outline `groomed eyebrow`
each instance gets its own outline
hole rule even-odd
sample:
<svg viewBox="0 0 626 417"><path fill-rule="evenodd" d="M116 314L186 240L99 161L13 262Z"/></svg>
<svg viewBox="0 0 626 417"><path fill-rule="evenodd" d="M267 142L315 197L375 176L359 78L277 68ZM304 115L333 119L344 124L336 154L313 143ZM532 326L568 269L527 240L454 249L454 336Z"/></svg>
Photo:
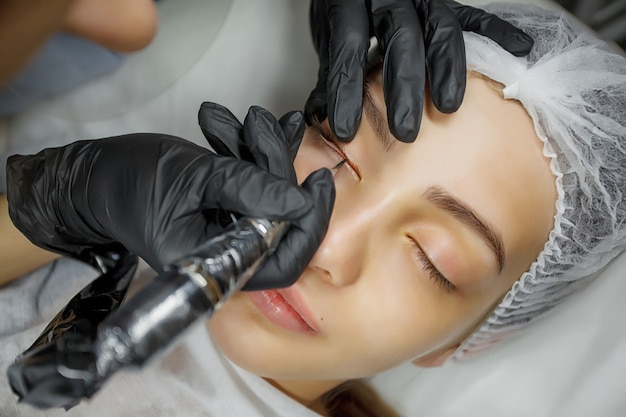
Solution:
<svg viewBox="0 0 626 417"><path fill-rule="evenodd" d="M381 147L384 151L388 151L392 148L396 141L389 129L387 121L384 115L376 105L373 96L373 91L371 90L371 86L369 82L365 82L363 94L363 110L365 113L374 130L379 143Z"/></svg>
<svg viewBox="0 0 626 417"><path fill-rule="evenodd" d="M498 263L499 269L501 273L505 263L505 256L504 247L500 235L493 230L490 226L477 215L473 209L438 186L431 186L425 191L424 196L427 200L434 204L441 209L444 210L471 228L492 250Z"/></svg>

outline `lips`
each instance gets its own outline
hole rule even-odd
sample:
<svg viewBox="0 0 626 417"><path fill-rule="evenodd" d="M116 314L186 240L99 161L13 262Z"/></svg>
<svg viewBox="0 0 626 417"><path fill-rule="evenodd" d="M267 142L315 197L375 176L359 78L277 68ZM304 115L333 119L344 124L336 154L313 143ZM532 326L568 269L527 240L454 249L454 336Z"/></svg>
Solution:
<svg viewBox="0 0 626 417"><path fill-rule="evenodd" d="M270 290L247 292L246 293L252 302L263 315L272 323L286 330L298 333L310 334L319 332L319 329L313 319L308 309L300 298L296 290L291 287L278 290Z"/></svg>

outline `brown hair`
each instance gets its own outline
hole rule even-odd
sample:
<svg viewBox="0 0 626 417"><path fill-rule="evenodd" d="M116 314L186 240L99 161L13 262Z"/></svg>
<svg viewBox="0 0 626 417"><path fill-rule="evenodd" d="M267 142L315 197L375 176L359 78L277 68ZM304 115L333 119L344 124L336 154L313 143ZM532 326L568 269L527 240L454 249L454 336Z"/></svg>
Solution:
<svg viewBox="0 0 626 417"><path fill-rule="evenodd" d="M467 73L468 78L473 78L480 79L488 83L488 86L502 97L503 97L503 93L504 85L494 80L483 74L473 70L468 70Z"/></svg>
<svg viewBox="0 0 626 417"><path fill-rule="evenodd" d="M324 413L328 417L401 417L388 405L387 405L375 390L362 380L352 380L346 382L331 390L322 396L320 400Z"/></svg>

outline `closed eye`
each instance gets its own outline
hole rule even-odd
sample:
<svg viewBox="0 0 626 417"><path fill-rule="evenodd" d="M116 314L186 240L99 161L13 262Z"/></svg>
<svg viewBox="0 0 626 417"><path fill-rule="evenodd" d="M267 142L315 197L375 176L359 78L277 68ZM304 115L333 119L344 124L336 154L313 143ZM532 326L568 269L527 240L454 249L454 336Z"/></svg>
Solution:
<svg viewBox="0 0 626 417"><path fill-rule="evenodd" d="M448 293L452 293L456 288L454 284L447 279L445 277L435 266L425 253L419 244L415 240L411 239L413 243L414 247L414 252L416 255L418 261L421 265L424 270L428 273L430 278L441 288Z"/></svg>

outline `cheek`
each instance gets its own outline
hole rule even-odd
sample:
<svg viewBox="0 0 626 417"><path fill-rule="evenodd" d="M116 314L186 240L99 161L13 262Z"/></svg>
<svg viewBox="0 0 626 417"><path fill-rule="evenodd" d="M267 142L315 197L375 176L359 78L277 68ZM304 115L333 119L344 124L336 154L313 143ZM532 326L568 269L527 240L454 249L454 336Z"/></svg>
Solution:
<svg viewBox="0 0 626 417"><path fill-rule="evenodd" d="M359 291L354 292L349 300L332 300L334 305L341 306L335 311L338 325L334 332L344 342L335 345L344 347L342 367L355 375L365 376L374 373L379 372L428 354L440 348L454 343L458 337L466 332L469 325L467 320L468 312L460 301L452 296L444 293L424 275L418 273L409 259L409 255L401 247L396 250L378 254L377 259L385 259L378 268L372 269L360 277ZM362 347L367 346L366 352Z"/></svg>
<svg viewBox="0 0 626 417"><path fill-rule="evenodd" d="M446 293L433 282L426 272L422 273L403 258L387 254L386 266L378 271L378 275L386 277L370 287L370 311L376 311L375 317L370 324L373 331L368 330L371 340L363 341L379 352L386 362L380 366L392 366L458 345L493 306L503 293L503 289L492 282L489 290L473 292L469 294L459 290L453 293ZM397 256L399 251L394 251Z"/></svg>
<svg viewBox="0 0 626 417"><path fill-rule="evenodd" d="M314 152L307 148L301 147L294 161L294 169L296 173L298 183L301 184L308 176L317 169L321 168L321 163L317 161L317 159Z"/></svg>
<svg viewBox="0 0 626 417"><path fill-rule="evenodd" d="M254 352L254 337L247 338L242 336L242 334L254 334L257 329L257 322L252 312L245 303L243 298L243 294L237 292L207 323L207 327L214 342L222 352L234 362L240 364L245 367L248 361L253 360L248 352Z"/></svg>

